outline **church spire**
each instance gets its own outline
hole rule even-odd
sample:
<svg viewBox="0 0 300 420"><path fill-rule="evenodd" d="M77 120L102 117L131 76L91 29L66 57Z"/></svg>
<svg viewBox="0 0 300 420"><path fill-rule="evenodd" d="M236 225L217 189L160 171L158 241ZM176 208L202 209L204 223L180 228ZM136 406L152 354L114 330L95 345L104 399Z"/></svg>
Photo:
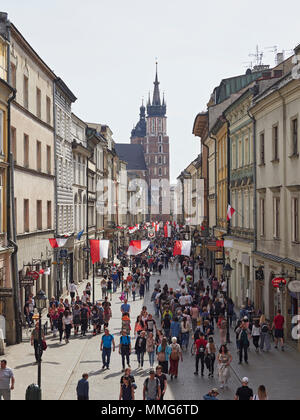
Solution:
<svg viewBox="0 0 300 420"><path fill-rule="evenodd" d="M156 61L156 75L154 85L154 89L152 105L157 106L161 106L160 94L159 87L158 77L158 73L157 68L158 64Z"/></svg>

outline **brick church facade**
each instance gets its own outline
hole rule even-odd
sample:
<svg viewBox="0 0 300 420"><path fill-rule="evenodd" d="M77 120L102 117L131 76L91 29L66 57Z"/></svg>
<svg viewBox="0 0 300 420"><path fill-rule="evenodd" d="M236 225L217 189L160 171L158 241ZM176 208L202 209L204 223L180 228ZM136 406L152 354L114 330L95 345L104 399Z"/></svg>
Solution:
<svg viewBox="0 0 300 420"><path fill-rule="evenodd" d="M149 215L148 220L164 221L169 220L169 208L170 204L169 181L170 171L169 162L169 138L167 134L167 128L166 105L164 97L161 102L158 77L156 66L156 72L152 102L150 101L150 92L146 109L143 103L140 109L140 119L131 133L131 144L140 144L143 146L145 159L148 170L149 200Z"/></svg>

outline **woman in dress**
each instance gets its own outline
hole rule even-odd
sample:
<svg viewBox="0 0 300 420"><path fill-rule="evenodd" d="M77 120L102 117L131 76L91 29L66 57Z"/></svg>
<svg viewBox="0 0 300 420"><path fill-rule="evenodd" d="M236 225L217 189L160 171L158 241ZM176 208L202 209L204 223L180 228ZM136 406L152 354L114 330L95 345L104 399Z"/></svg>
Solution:
<svg viewBox="0 0 300 420"><path fill-rule="evenodd" d="M220 348L218 358L218 370L219 380L221 384L221 388L224 388L225 384L227 387L227 383L230 376L230 364L232 361L232 357L228 350L226 345L222 344Z"/></svg>
<svg viewBox="0 0 300 420"><path fill-rule="evenodd" d="M170 357L170 364L169 373L171 376L171 380L173 380L173 377L177 378L178 374L178 369L179 361L180 359L182 363L183 362L182 351L180 346L177 342L177 338L173 336L172 340L172 344L170 346L171 350Z"/></svg>
<svg viewBox="0 0 300 420"><path fill-rule="evenodd" d="M75 336L78 335L80 323L80 306L77 304L75 304L73 312L73 316L74 334Z"/></svg>

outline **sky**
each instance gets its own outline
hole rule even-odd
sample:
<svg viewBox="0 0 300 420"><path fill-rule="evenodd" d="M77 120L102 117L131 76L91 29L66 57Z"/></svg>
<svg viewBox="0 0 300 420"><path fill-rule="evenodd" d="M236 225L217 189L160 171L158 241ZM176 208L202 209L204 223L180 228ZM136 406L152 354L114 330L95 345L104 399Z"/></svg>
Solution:
<svg viewBox="0 0 300 420"><path fill-rule="evenodd" d="M208 2L201 0L93 0L53 0L49 1L31 0L1 0L0 9L8 13L10 19L34 49L57 75L62 78L78 99L73 107L73 112L84 121L106 124L112 129L115 143L129 143L132 128L138 122L140 106L143 98L147 101L149 90L152 98L156 59L161 93L166 92L168 132L170 140L170 182L175 182L177 177L200 152L200 140L192 134L193 124L197 114L206 110L206 105L213 90L223 79L245 73L247 68L256 63L254 55L257 44L264 54L263 63L273 66L275 62L275 45L278 52L292 50L300 41L299 24L300 2L295 0L265 2L244 0L216 0Z"/></svg>

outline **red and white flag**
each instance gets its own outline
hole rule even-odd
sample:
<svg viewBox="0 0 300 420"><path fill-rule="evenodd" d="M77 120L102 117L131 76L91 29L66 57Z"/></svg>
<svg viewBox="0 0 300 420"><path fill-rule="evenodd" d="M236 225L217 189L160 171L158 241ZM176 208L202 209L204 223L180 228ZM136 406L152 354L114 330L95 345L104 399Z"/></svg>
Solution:
<svg viewBox="0 0 300 420"><path fill-rule="evenodd" d="M179 255L181 255L190 256L191 250L191 241L175 241L174 245L173 254L174 256Z"/></svg>
<svg viewBox="0 0 300 420"><path fill-rule="evenodd" d="M150 243L150 241L144 240L132 240L134 241L130 241L129 247L127 253L127 255L137 255L143 253L148 247Z"/></svg>
<svg viewBox="0 0 300 420"><path fill-rule="evenodd" d="M134 233L137 229L137 227L135 226L130 226L132 227L128 227L129 233Z"/></svg>
<svg viewBox="0 0 300 420"><path fill-rule="evenodd" d="M100 261L104 258L108 259L109 240L90 240L90 249L92 264L93 264Z"/></svg>
<svg viewBox="0 0 300 420"><path fill-rule="evenodd" d="M164 229L164 237L167 238L171 237L171 226L169 224L165 224Z"/></svg>
<svg viewBox="0 0 300 420"><path fill-rule="evenodd" d="M230 221L234 213L235 213L235 209L232 207L230 206L232 205L228 204L227 217L227 221Z"/></svg>
<svg viewBox="0 0 300 420"><path fill-rule="evenodd" d="M65 245L69 238L49 238L49 241L52 248L57 248L65 246Z"/></svg>

